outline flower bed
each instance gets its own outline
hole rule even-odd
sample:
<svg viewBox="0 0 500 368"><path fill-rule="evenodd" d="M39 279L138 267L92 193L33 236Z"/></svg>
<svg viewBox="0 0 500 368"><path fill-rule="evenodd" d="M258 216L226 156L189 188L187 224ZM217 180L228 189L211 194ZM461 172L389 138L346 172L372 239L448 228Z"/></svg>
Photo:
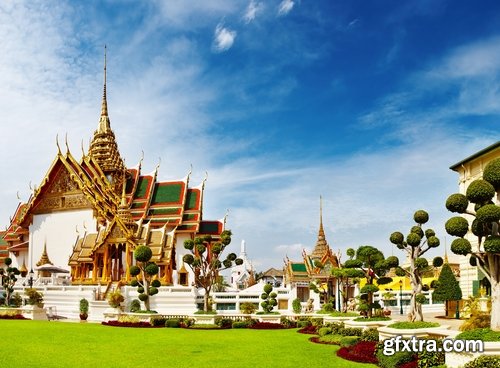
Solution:
<svg viewBox="0 0 500 368"><path fill-rule="evenodd" d="M153 326L148 322L141 321L137 322L124 322L116 320L111 320L109 321L105 321L101 322L102 325L118 327L126 327L151 328L164 327L162 326Z"/></svg>
<svg viewBox="0 0 500 368"><path fill-rule="evenodd" d="M19 314L0 314L0 319L20 320L28 320L23 315Z"/></svg>
<svg viewBox="0 0 500 368"><path fill-rule="evenodd" d="M322 338L318 336L314 336L309 338L309 341L318 344L334 345L338 345L338 343L333 341L327 341L320 339Z"/></svg>
<svg viewBox="0 0 500 368"><path fill-rule="evenodd" d="M337 352L337 356L347 360L352 361L364 363L370 363L377 364L378 360L375 356L375 350L378 342L370 341L361 341L356 344L352 346L348 347L344 347L340 348Z"/></svg>
<svg viewBox="0 0 500 368"><path fill-rule="evenodd" d="M302 328L297 331L297 332L305 334L311 334L316 335L317 333L317 326L310 325Z"/></svg>
<svg viewBox="0 0 500 368"><path fill-rule="evenodd" d="M279 323L263 322L257 322L248 327L251 329L282 329L285 327Z"/></svg>

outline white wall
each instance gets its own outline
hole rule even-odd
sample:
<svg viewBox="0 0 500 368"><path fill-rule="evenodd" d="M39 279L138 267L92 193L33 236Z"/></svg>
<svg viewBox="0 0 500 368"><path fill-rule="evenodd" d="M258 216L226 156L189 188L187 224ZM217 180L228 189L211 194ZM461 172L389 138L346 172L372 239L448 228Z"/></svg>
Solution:
<svg viewBox="0 0 500 368"><path fill-rule="evenodd" d="M26 263L28 269L36 269L36 264L40 259L45 243L47 248L47 253L51 262L55 265L69 270L68 262L70 257L78 235L76 231L77 227L82 237L84 232L85 225L89 232L96 232L96 221L93 216L93 210L86 209L80 210L59 212L48 214L34 215L32 223L29 228L30 238L30 253Z"/></svg>

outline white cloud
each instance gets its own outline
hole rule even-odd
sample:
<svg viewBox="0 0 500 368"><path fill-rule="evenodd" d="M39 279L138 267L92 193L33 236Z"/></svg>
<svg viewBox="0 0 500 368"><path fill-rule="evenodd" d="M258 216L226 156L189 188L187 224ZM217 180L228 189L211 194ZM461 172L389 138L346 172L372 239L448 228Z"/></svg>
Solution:
<svg viewBox="0 0 500 368"><path fill-rule="evenodd" d="M254 0L251 0L247 8L243 17L244 20L247 24L253 21L256 17L258 12L262 10L263 6L263 4Z"/></svg>
<svg viewBox="0 0 500 368"><path fill-rule="evenodd" d="M237 35L237 32L230 29L226 27L225 28L221 22L216 27L214 35L213 45L213 49L217 52L221 52L226 51L232 47L235 39Z"/></svg>
<svg viewBox="0 0 500 368"><path fill-rule="evenodd" d="M284 16L288 14L293 8L295 4L293 0L284 0L279 4L278 11L278 16Z"/></svg>

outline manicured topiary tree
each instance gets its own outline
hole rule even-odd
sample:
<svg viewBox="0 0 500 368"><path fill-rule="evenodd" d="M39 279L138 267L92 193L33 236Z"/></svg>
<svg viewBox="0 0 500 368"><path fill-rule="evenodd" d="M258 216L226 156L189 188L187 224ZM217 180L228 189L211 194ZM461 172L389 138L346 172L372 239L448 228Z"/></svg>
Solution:
<svg viewBox="0 0 500 368"><path fill-rule="evenodd" d="M353 268L333 268L331 272L332 276L337 279L341 296L342 312L347 312L348 306L348 292L351 285L355 284L358 279L363 277L366 275L362 270Z"/></svg>
<svg viewBox="0 0 500 368"><path fill-rule="evenodd" d="M231 243L231 230L226 230L221 233L220 239L214 239L209 235L202 237L197 237L193 240L189 239L184 242L184 246L190 253L183 256L183 261L194 271L195 282L197 286L203 288L205 292L204 297L204 311L208 312L210 308L209 299L212 288L217 281L220 272L232 267L234 264L241 265L244 261L237 257L235 253L229 253L223 261L221 261L223 251Z"/></svg>
<svg viewBox="0 0 500 368"><path fill-rule="evenodd" d="M395 244L397 248L405 251L408 255L410 266L408 270L398 268L398 276L408 276L410 279L412 290L411 298L409 307L408 320L412 322L417 321L423 321L422 304L421 302L425 301L425 297L422 293L423 289L422 276L424 270L428 269L429 265L426 259L422 257L429 249L438 247L440 243L439 239L435 236L435 232L431 229L423 230L422 225L428 222L429 216L427 212L423 210L419 210L414 213L413 219L416 223L405 238L401 232L395 232L391 234L390 239L391 243Z"/></svg>
<svg viewBox="0 0 500 368"><path fill-rule="evenodd" d="M500 159L491 160L484 168L482 179L473 180L468 187L465 195L457 193L450 196L446 202L446 207L449 211L468 216L467 218L460 216L453 217L446 222L446 231L451 235L457 237L451 244L451 249L455 254L464 255L470 255L471 264L478 267L486 276L491 285L491 300L492 304L491 317L491 328L500 332L500 235L499 231L500 221ZM464 237L471 232L477 239L477 245L473 249L469 240Z"/></svg>
<svg viewBox="0 0 500 368"><path fill-rule="evenodd" d="M462 292L459 283L456 279L448 263L445 263L442 268L438 279L436 287L432 295L433 300L439 302L446 301L446 312L448 308L448 301L452 300L457 301L462 300ZM459 313L458 302L457 303L456 316L457 320L459 317Z"/></svg>
<svg viewBox="0 0 500 368"><path fill-rule="evenodd" d="M277 304L277 303L276 299L277 295L274 291L273 293L273 288L271 284L266 284L263 289L263 293L261 295L261 299L263 300L260 304L263 309L265 313L271 313L273 309Z"/></svg>
<svg viewBox="0 0 500 368"><path fill-rule="evenodd" d="M366 313L368 317L372 317L374 308L379 308L378 303L373 303L373 293L379 291L378 286L374 284L375 279L379 285L386 284L392 282L392 278L384 276L390 268L397 266L397 257L389 257L386 259L381 251L371 246L365 245L367 246L361 246L355 251L351 248L347 250L347 254L353 257L344 263L344 268L350 268L357 269L362 271L367 282L361 289L360 292L367 296L362 301L358 307L359 310Z"/></svg>
<svg viewBox="0 0 500 368"><path fill-rule="evenodd" d="M138 245L134 251L134 257L136 261L136 265L131 266L129 270L130 275L134 277L131 282L131 286L137 287L137 290L139 294L138 298L144 303L146 310L150 310L150 296L154 296L158 293L158 289L161 285L161 282L154 278L158 275L159 267L155 263L150 261L152 257L152 252L150 248L143 245Z"/></svg>
<svg viewBox="0 0 500 368"><path fill-rule="evenodd" d="M5 269L0 267L0 276L4 294L5 301L5 305L9 306L10 304L12 294L14 290L14 286L17 280L17 276L20 275L20 271L15 267L11 267L12 263L12 258L5 258L4 262L7 267Z"/></svg>

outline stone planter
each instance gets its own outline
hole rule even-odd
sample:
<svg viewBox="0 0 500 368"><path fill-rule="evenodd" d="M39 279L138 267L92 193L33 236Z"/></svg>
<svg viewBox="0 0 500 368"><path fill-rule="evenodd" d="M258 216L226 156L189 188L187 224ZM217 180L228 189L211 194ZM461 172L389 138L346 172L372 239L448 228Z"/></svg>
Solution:
<svg viewBox="0 0 500 368"><path fill-rule="evenodd" d="M27 305L23 307L22 308L22 313L24 317L29 319L36 320L48 320L47 314L45 308L41 308L35 305Z"/></svg>
<svg viewBox="0 0 500 368"><path fill-rule="evenodd" d="M196 324L209 324L211 325L215 324L215 315L194 315L195 323Z"/></svg>
<svg viewBox="0 0 500 368"><path fill-rule="evenodd" d="M111 320L118 320L119 316L123 314L124 314L121 308L114 308L110 307L106 309L105 309L103 313L105 323Z"/></svg>
<svg viewBox="0 0 500 368"><path fill-rule="evenodd" d="M378 327L380 341L387 339L394 338L397 336L401 336L403 338L410 338L414 336L417 338L421 338L431 336L436 336L447 337L454 334L449 330L450 326L441 325L443 326L425 328L413 329L399 329L387 327ZM390 323L388 324L393 323L393 321L386 321Z"/></svg>
<svg viewBox="0 0 500 368"><path fill-rule="evenodd" d="M327 316L323 316L323 323L326 324L324 323L342 322L350 321L358 317L339 317Z"/></svg>
<svg viewBox="0 0 500 368"><path fill-rule="evenodd" d="M475 359L482 355L500 355L500 342L484 342L484 352L466 353L450 352L446 352L445 357L445 362L448 367L453 368L457 367L461 367L466 364L466 363Z"/></svg>
<svg viewBox="0 0 500 368"><path fill-rule="evenodd" d="M346 327L357 328L367 329L372 328L377 328L384 327L394 322L393 320L379 321L362 321L346 320L348 321L344 321L344 323Z"/></svg>
<svg viewBox="0 0 500 368"><path fill-rule="evenodd" d="M277 324L281 323L281 315L258 315L257 317L259 321L260 322L273 323L277 323Z"/></svg>

